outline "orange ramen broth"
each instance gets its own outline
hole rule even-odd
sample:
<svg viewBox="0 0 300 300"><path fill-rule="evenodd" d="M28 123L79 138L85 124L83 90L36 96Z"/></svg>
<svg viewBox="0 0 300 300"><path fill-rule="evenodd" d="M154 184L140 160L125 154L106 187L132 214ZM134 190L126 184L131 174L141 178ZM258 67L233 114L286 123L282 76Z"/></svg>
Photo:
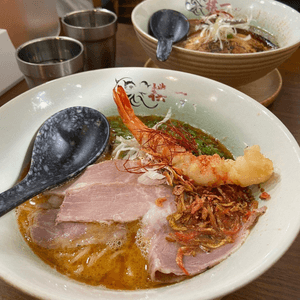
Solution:
<svg viewBox="0 0 300 300"><path fill-rule="evenodd" d="M130 223L126 225L128 240L120 249L112 249L103 244L96 244L92 245L78 246L74 243L73 247L53 249L47 249L39 246L32 242L31 238L27 233L27 228L33 208L31 204L27 201L20 210L18 220L20 231L35 254L39 256L44 262L48 264L59 272L75 280L86 283L90 285L102 285L111 289L140 289L157 287L161 285L151 281L147 271L148 263L135 243L135 236L139 226L139 221ZM37 205L47 201L47 197L43 196L38 196L32 199ZM102 230L107 225L95 224L94 230ZM89 261L93 259L94 254L102 256L90 265Z"/></svg>
<svg viewBox="0 0 300 300"><path fill-rule="evenodd" d="M140 225L139 220L125 224L127 239L120 247L108 247L106 243L102 243L87 245L81 245L74 241L70 242L67 247L63 247L52 249L43 248L33 242L30 235L29 226L33 224L33 215L46 204L49 197L41 194L33 198L22 205L18 209L18 223L20 231L25 240L36 255L49 265L54 268L59 272L75 280L91 285L102 285L111 289L117 289L130 290L160 287L166 284L163 284L151 281L148 271L148 262L142 254L136 243L136 235ZM110 159L115 137L120 128L125 130L119 117L108 117L112 127L112 132L110 144L110 149L101 159ZM96 235L104 232L108 230L110 226L117 226L117 224L107 225L105 224L92 223L86 234L91 234L89 230ZM204 136L214 143L221 152L225 151L227 156L232 156L218 141L206 135ZM153 117L140 118L147 124L158 121L157 117ZM201 130L190 127L201 135L205 135Z"/></svg>

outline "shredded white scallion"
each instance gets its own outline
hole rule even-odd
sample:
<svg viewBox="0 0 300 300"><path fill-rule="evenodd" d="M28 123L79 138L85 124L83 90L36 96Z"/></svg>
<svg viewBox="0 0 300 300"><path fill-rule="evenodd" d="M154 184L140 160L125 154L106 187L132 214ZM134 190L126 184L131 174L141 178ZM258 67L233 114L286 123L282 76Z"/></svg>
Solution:
<svg viewBox="0 0 300 300"><path fill-rule="evenodd" d="M130 139L126 139L121 136L116 136L116 141L118 144L114 150L113 149L112 155L113 159L119 159L122 152L127 152L124 158L125 159L133 160L141 156L145 156L141 153L144 151L141 151L140 146L136 139L134 138Z"/></svg>
<svg viewBox="0 0 300 300"><path fill-rule="evenodd" d="M149 185L153 184L153 181L161 180L165 180L166 177L162 174L157 171L158 170L151 169L149 170L148 170L140 176L139 175L138 182L142 184Z"/></svg>
<svg viewBox="0 0 300 300"><path fill-rule="evenodd" d="M215 42L218 41L220 42L220 48L223 49L223 45L222 40L227 40L231 36L237 37L243 40L251 40L251 34L244 38L237 36L237 29L249 30L251 19L252 21L252 16L245 16L241 19L229 17L233 15L231 6L227 6L227 8L222 12L215 13L208 16L202 16L203 23L196 26L196 30L201 30L200 37L206 37L205 42L206 43L212 40Z"/></svg>
<svg viewBox="0 0 300 300"><path fill-rule="evenodd" d="M239 38L245 41L247 41L251 39L251 35L250 34L248 35L244 38L240 37Z"/></svg>
<svg viewBox="0 0 300 300"><path fill-rule="evenodd" d="M138 159L142 159L142 165L147 165L147 162L151 161L152 157L150 154L146 153L141 149L140 145L135 138L126 139L121 136L116 136L116 142L117 146L115 148L112 153L112 159L120 159L122 153L126 152L125 156L122 157L124 159L133 160ZM139 177L138 182L144 184L150 184L155 180L165 180L165 176L159 172L159 167L151 166L153 167L145 167L141 170L145 172ZM152 128L155 130L159 128L162 124L167 122L171 117L172 111L170 107L165 117L159 122L155 124Z"/></svg>
<svg viewBox="0 0 300 300"><path fill-rule="evenodd" d="M171 108L170 107L166 115L163 120L162 120L154 125L152 128L156 130L160 126L164 123L165 123L171 118L172 112Z"/></svg>
<svg viewBox="0 0 300 300"><path fill-rule="evenodd" d="M144 151L142 151L139 144L135 138L130 139L126 139L121 136L117 136L116 139L116 143L119 143L113 151L112 154L113 159L119 159L122 152L129 152L122 158L132 160L139 158L144 158L146 155ZM165 123L171 118L172 112L172 111L170 107L164 119L154 125L153 128L155 130L164 123Z"/></svg>

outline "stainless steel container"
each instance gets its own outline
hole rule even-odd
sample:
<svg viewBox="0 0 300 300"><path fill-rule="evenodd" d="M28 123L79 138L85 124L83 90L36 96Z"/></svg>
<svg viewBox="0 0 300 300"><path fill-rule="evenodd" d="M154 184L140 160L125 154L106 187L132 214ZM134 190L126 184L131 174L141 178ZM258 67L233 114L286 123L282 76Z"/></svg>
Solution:
<svg viewBox="0 0 300 300"><path fill-rule="evenodd" d="M92 9L90 10L85 10L72 12L66 15L62 19L62 26L64 34L81 41L84 46L84 70L91 70L103 68L115 67L116 51L117 15L109 10L103 9Z"/></svg>
<svg viewBox="0 0 300 300"><path fill-rule="evenodd" d="M44 38L35 39L22 44L16 51L16 57L19 68L24 75L29 88L37 86L51 80L83 71L83 56L84 46L78 41L69 37L46 37Z"/></svg>

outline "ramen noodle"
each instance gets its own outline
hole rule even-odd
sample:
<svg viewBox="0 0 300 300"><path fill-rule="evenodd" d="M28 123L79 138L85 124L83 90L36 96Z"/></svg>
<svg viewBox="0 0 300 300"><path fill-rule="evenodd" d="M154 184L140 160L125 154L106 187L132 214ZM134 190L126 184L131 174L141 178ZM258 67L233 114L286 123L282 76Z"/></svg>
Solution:
<svg viewBox="0 0 300 300"><path fill-rule="evenodd" d="M109 149L97 164L89 167L80 177L63 186L35 197L18 208L18 222L21 233L35 254L59 272L75 280L92 285L102 285L111 289L141 289L158 287L184 280L202 272L224 259L239 247L258 218L266 209L258 209L258 203L252 196L249 188L232 185L224 185L220 187L198 187L175 170L150 159L133 140L132 136L119 117L108 117L112 130ZM196 128L176 120L169 120L162 124L159 130L164 133L172 133L176 139L181 139L195 155L217 155L225 159L233 159L232 155L220 142ZM143 122L152 127L163 119L155 116L141 117ZM93 192L104 197L96 206L90 196ZM217 253L218 260L203 262L203 258ZM156 196L148 201L147 194ZM133 162L128 160L130 156L136 158ZM161 251L160 246L164 247L168 252ZM101 184L97 181L101 177ZM165 273L166 268L171 271Z"/></svg>

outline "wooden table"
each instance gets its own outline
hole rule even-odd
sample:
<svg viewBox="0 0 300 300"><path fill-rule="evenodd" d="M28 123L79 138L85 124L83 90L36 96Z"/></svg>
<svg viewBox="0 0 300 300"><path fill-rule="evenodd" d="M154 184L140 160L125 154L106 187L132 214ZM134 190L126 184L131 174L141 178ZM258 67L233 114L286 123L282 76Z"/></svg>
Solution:
<svg viewBox="0 0 300 300"><path fill-rule="evenodd" d="M300 236L299 234L294 243L282 258L270 269L264 274L250 284L231 294L224 297L223 300L293 300L300 299ZM284 123L300 144L300 49L298 49L291 58L278 68L283 78L283 86L281 91L276 99L268 108ZM117 67L143 67L148 58L136 37L132 26L127 24L119 24L117 36L117 59L116 63ZM0 280L0 300L32 300L34 298L23 293L12 287ZM0 97L0 106L28 89L24 80Z"/></svg>

